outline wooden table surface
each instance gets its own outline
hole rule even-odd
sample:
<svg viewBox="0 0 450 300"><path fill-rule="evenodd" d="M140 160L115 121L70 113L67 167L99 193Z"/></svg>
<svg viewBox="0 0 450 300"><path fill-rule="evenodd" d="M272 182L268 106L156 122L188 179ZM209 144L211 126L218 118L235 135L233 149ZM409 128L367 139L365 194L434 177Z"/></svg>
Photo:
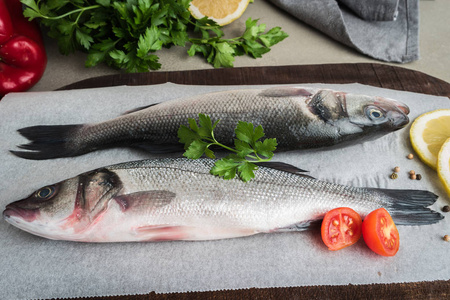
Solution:
<svg viewBox="0 0 450 300"><path fill-rule="evenodd" d="M61 88L65 90L72 89L115 86L122 85L149 85L169 82L181 84L210 85L233 85L319 83L341 84L346 83L357 83L390 89L450 97L450 84L446 82L420 72L398 67L381 64L369 63L365 64L342 64L308 65L265 67L254 67L165 72L158 72L110 75L83 80ZM335 286L314 286L279 288L255 288L236 290L158 294L151 292L145 295L137 295L106 297L76 298L84 299L136 300L151 299L159 300L166 299L212 299L216 300L231 299L377 299L450 299L450 279L443 281L402 283L394 284L351 285ZM446 265L448 257L437 257ZM148 286L150 292L152 287Z"/></svg>

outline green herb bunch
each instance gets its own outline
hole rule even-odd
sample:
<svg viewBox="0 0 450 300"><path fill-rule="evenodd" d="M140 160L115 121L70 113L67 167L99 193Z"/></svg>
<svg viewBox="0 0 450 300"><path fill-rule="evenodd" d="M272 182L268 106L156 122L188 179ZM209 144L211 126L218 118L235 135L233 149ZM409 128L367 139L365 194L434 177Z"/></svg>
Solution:
<svg viewBox="0 0 450 300"><path fill-rule="evenodd" d="M248 55L257 58L270 51L270 47L285 39L288 35L277 26L267 31L264 24L258 25L258 20L247 19L245 31L242 36L225 40L222 28L209 18L193 19L188 9L191 0L124 0L120 1L102 0L20 0L25 6L24 15L30 19L39 19L40 23L49 28L49 36L56 39L61 53L66 54L79 50L88 52L86 66L90 67L102 63L131 72L145 72L149 70L156 70L160 68L159 57L153 53L166 47L176 46L189 47L187 53L191 56L201 54L215 67L232 67L235 56Z"/></svg>
<svg viewBox="0 0 450 300"><path fill-rule="evenodd" d="M211 158L216 158L210 147L221 147L233 153L215 162L215 166L211 170L211 174L219 176L225 179L231 179L238 175L242 180L246 182L254 178L254 170L258 169L257 163L266 162L271 160L277 147L277 143L276 139L272 138L261 140L265 135L263 129L260 125L256 127L251 123L239 121L235 130L236 139L234 141L234 148L223 144L216 140L213 132L220 120L217 121L213 124L210 117L200 113L198 125L195 119L189 119L189 126L181 125L178 131L179 141L185 145L185 151L184 156L191 159L197 159L204 155Z"/></svg>

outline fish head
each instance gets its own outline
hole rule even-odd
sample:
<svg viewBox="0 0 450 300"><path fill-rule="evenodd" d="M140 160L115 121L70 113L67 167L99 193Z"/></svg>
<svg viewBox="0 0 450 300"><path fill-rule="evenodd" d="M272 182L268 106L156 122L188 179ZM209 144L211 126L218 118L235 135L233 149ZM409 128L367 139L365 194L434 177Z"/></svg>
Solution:
<svg viewBox="0 0 450 300"><path fill-rule="evenodd" d="M70 218L74 211L74 205L76 197L78 182L76 179L70 179L63 182L43 187L24 199L8 204L3 213L4 219L11 224L25 231L41 236L55 239L58 234L62 234L60 226L64 221Z"/></svg>
<svg viewBox="0 0 450 300"><path fill-rule="evenodd" d="M346 94L346 105L348 117L351 122L369 131L375 130L388 131L394 131L402 128L409 123L408 115L410 111L408 106L405 104L395 100L381 97L371 97L369 96Z"/></svg>
<svg viewBox="0 0 450 300"><path fill-rule="evenodd" d="M51 239L80 240L86 230L105 209L107 205L108 196L115 188L109 173L99 171L95 171L72 178L52 185L46 186L36 191L26 198L18 201L13 202L7 205L3 213L4 219L9 223L23 230L33 234Z"/></svg>
<svg viewBox="0 0 450 300"><path fill-rule="evenodd" d="M409 110L408 106L398 101L381 97L376 97L340 92L329 90L321 90L313 96L308 104L312 113L328 124L334 126L339 135L338 139L341 141L359 139L363 140L376 138L385 134L402 128L409 123Z"/></svg>

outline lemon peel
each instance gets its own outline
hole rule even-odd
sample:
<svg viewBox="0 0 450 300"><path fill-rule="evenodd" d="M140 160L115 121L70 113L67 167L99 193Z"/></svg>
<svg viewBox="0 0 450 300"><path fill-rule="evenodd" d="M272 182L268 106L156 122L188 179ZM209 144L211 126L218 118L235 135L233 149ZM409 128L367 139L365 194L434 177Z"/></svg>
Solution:
<svg viewBox="0 0 450 300"><path fill-rule="evenodd" d="M448 138L444 143L441 148L438 155L437 168L437 170L439 178L443 184L446 191L450 198L450 138Z"/></svg>
<svg viewBox="0 0 450 300"><path fill-rule="evenodd" d="M439 151L444 143L450 136L450 109L439 109L425 113L416 118L413 123L410 130L410 138L413 149L418 155L421 160L434 169L436 170Z"/></svg>
<svg viewBox="0 0 450 300"><path fill-rule="evenodd" d="M192 16L197 19L200 19L206 16L211 19L215 21L218 25L223 26L229 24L239 18L243 14L247 7L250 1L248 0L193 0L190 4L189 10Z"/></svg>

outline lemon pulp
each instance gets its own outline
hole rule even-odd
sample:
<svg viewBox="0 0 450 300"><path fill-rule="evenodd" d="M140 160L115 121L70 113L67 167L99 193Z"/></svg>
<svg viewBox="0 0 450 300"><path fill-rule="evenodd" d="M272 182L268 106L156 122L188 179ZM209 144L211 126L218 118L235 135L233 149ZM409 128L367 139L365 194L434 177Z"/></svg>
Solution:
<svg viewBox="0 0 450 300"><path fill-rule="evenodd" d="M190 4L189 9L193 17L198 19L202 18L206 16L213 20L222 26L230 23L239 18L244 12L249 4L249 0L193 0Z"/></svg>
<svg viewBox="0 0 450 300"><path fill-rule="evenodd" d="M412 145L421 160L436 170L437 162L437 158L443 144L450 135L450 109L440 109L423 114L414 120L410 130L410 137Z"/></svg>

